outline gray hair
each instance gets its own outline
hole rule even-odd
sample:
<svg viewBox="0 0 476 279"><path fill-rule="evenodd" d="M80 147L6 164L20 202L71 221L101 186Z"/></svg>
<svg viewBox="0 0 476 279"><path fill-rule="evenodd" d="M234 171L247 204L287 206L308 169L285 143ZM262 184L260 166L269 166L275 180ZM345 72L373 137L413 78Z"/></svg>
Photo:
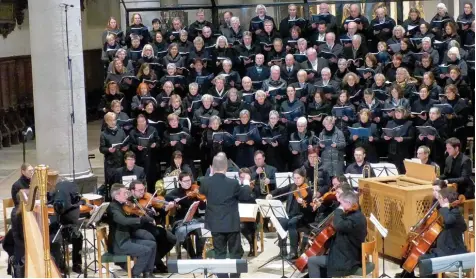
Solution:
<svg viewBox="0 0 476 279"><path fill-rule="evenodd" d="M313 48L308 48L306 51L306 55L315 54L317 54L317 51Z"/></svg>
<svg viewBox="0 0 476 279"><path fill-rule="evenodd" d="M271 116L277 116L279 119L279 113L275 110L271 110L269 113L269 118L271 118Z"/></svg>
<svg viewBox="0 0 476 279"><path fill-rule="evenodd" d="M280 67L277 65L273 65L270 70L271 72L274 71L279 71L280 73Z"/></svg>
<svg viewBox="0 0 476 279"><path fill-rule="evenodd" d="M225 153L221 152L218 153L218 154L214 156L212 166L214 172L226 172L226 171L228 168L228 160Z"/></svg>
<svg viewBox="0 0 476 279"><path fill-rule="evenodd" d="M199 87L198 83L194 82L193 82L189 84L189 89L194 88L198 88Z"/></svg>
<svg viewBox="0 0 476 279"><path fill-rule="evenodd" d="M303 38L299 38L297 41L297 44L304 42L307 44L307 40Z"/></svg>
<svg viewBox="0 0 476 279"><path fill-rule="evenodd" d="M321 71L321 74L325 73L329 73L330 75L331 71L328 67L324 67Z"/></svg>
<svg viewBox="0 0 476 279"><path fill-rule="evenodd" d="M260 4L258 5L257 5L255 9L255 13L257 14L259 9L264 9L266 15L267 11L267 10L265 6L261 4Z"/></svg>
<svg viewBox="0 0 476 279"><path fill-rule="evenodd" d="M355 192L351 191L344 191L344 192L340 194L340 200L343 200L348 202L352 204L357 204L359 200L358 196Z"/></svg>
<svg viewBox="0 0 476 279"><path fill-rule="evenodd" d="M240 19L238 17L234 16L230 19L230 23L238 22L236 23L240 24Z"/></svg>
<svg viewBox="0 0 476 279"><path fill-rule="evenodd" d="M245 110L241 110L239 114L240 117L246 115L250 116L250 112L248 110L244 109Z"/></svg>
<svg viewBox="0 0 476 279"><path fill-rule="evenodd" d="M223 59L222 65L226 64L230 64L228 65L232 66L232 61L229 59L225 59L224 61Z"/></svg>
<svg viewBox="0 0 476 279"><path fill-rule="evenodd" d="M113 184L110 191L110 195L112 199L115 199L115 196L117 196L121 190L122 189L126 189L126 186L122 184L116 183L114 184Z"/></svg>
<svg viewBox="0 0 476 279"><path fill-rule="evenodd" d="M167 65L167 69L170 69L168 68L172 69L176 69L177 67L175 63L170 63L168 64Z"/></svg>
<svg viewBox="0 0 476 279"><path fill-rule="evenodd" d="M448 49L452 47L457 47L458 49L460 48L460 44L459 42L455 40L451 40L448 44Z"/></svg>
<svg viewBox="0 0 476 279"><path fill-rule="evenodd" d="M358 34L356 34L352 36L352 42L354 40L358 40L360 43L362 40L362 39L360 35Z"/></svg>
<svg viewBox="0 0 476 279"><path fill-rule="evenodd" d="M263 96L266 97L267 93L262 90L257 90L257 92L255 94L255 98L256 100L259 96Z"/></svg>
<svg viewBox="0 0 476 279"><path fill-rule="evenodd" d="M180 36L184 35L188 35L188 32L184 29L183 28L180 32Z"/></svg>
<svg viewBox="0 0 476 279"><path fill-rule="evenodd" d="M194 45L195 44L198 43L204 44L204 41L202 37L198 36L193 40Z"/></svg>
<svg viewBox="0 0 476 279"><path fill-rule="evenodd" d="M334 125L335 121L335 120L333 116L326 116L322 122L324 123L322 124L329 123L330 123Z"/></svg>
<svg viewBox="0 0 476 279"><path fill-rule="evenodd" d="M225 41L225 45L228 45L228 42L227 37L226 37L222 35L218 37L216 42L216 46L214 46L218 49L219 48L219 44L220 40L224 40Z"/></svg>
<svg viewBox="0 0 476 279"><path fill-rule="evenodd" d="M429 37L425 37L422 39L422 43L425 42L426 42L430 43L430 47L431 45L431 38Z"/></svg>
<svg viewBox="0 0 476 279"><path fill-rule="evenodd" d="M202 102L207 101L213 101L213 96L209 94L204 94L201 99Z"/></svg>
<svg viewBox="0 0 476 279"><path fill-rule="evenodd" d="M209 122L210 124L215 121L218 121L218 124L221 125L221 120L219 116L215 115L213 116L211 116L209 120Z"/></svg>
<svg viewBox="0 0 476 279"><path fill-rule="evenodd" d="M437 9L439 8L443 9L446 13L447 12L447 8L445 4L443 3L438 3L437 5Z"/></svg>
<svg viewBox="0 0 476 279"><path fill-rule="evenodd" d="M399 30L403 33L401 34L405 34L405 29L400 25L396 25L398 26L395 26L392 33L394 34L392 35L395 35L395 31Z"/></svg>
<svg viewBox="0 0 476 279"><path fill-rule="evenodd" d="M441 115L441 112L439 108L437 107L433 107L428 111L433 112L437 113L435 114Z"/></svg>

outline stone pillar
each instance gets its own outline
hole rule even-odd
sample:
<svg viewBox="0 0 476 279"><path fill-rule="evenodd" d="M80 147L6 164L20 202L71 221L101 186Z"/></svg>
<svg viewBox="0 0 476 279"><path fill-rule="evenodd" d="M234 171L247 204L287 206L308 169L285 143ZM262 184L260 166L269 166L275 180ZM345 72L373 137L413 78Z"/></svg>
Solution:
<svg viewBox="0 0 476 279"><path fill-rule="evenodd" d="M43 0L41 1L28 1L30 32L31 48L36 134L37 161L59 171L60 175L69 179L73 177L73 158L76 179L87 178L92 176L89 166L88 157L85 91L80 4L80 0ZM65 9L61 4L66 2L75 6L68 8L68 20L70 56L72 60L73 102L71 100L70 84L68 68L66 33L66 22ZM71 115L73 111L72 103L74 103L75 124L71 124Z"/></svg>

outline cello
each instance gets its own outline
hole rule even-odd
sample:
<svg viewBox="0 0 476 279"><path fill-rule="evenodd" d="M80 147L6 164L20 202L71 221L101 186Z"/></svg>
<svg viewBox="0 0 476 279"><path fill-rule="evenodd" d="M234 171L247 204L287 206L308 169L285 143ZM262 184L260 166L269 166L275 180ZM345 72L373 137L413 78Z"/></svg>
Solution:
<svg viewBox="0 0 476 279"><path fill-rule="evenodd" d="M419 257L427 252L435 241L443 229L443 225L437 207L439 206L439 202L437 200L434 204L420 221L414 226L413 226L408 234L406 243L403 248L402 258L403 260L402 268L407 272L413 272L418 263Z"/></svg>

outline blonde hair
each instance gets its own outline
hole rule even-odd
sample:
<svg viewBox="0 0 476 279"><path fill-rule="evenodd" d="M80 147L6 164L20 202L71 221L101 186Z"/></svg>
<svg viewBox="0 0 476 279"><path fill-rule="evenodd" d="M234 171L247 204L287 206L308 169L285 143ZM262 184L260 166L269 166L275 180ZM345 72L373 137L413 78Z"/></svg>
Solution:
<svg viewBox="0 0 476 279"><path fill-rule="evenodd" d="M104 117L104 121L107 122L111 120L115 120L116 118L116 114L112 112L109 112L105 114Z"/></svg>

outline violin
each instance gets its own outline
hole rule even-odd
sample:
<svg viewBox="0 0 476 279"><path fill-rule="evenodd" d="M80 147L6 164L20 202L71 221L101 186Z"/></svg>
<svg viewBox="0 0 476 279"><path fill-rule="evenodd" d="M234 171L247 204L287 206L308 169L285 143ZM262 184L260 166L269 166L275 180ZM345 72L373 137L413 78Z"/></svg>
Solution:
<svg viewBox="0 0 476 279"><path fill-rule="evenodd" d="M300 187L299 185L297 190L293 192L293 194L296 200L300 199L298 198L302 199L301 207L305 208L307 207L307 204L305 200L308 195L307 187L308 188L310 187L305 183L303 183Z"/></svg>
<svg viewBox="0 0 476 279"><path fill-rule="evenodd" d="M145 210L141 205L136 202L126 201L123 205L123 209L127 215L135 215L140 217L145 215L147 214Z"/></svg>
<svg viewBox="0 0 476 279"><path fill-rule="evenodd" d="M336 193L335 191L331 191L324 194L324 195L317 199L314 199L312 203L310 205L314 208L316 208L313 210L317 210L318 207L323 204L327 204L333 201L337 200Z"/></svg>
<svg viewBox="0 0 476 279"><path fill-rule="evenodd" d="M160 196L154 197L155 193L153 194L146 192L142 198L138 201L140 205L144 208L146 208L150 206L157 209L163 208L168 203L163 196Z"/></svg>
<svg viewBox="0 0 476 279"><path fill-rule="evenodd" d="M200 187L198 184L194 183L190 188L186 190L186 196L180 199L179 200L179 201L187 197L191 199L195 198L201 201L206 201L206 196L202 194L199 193L199 189Z"/></svg>

